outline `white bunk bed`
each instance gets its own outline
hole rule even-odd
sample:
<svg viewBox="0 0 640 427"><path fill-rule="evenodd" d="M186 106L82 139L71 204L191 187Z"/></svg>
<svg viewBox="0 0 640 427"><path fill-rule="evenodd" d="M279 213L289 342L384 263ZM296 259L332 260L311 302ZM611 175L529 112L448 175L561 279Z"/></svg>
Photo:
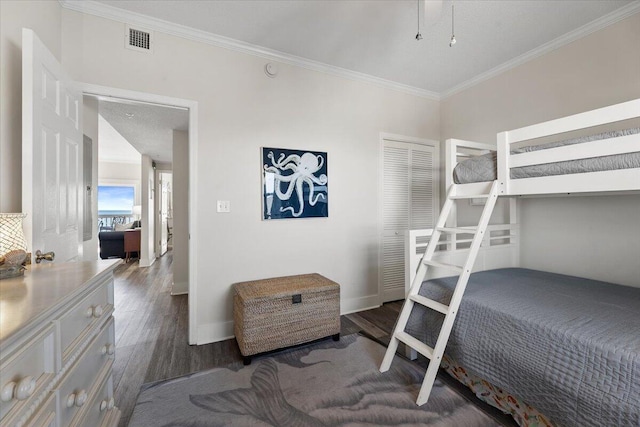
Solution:
<svg viewBox="0 0 640 427"><path fill-rule="evenodd" d="M640 168L635 168L530 178L512 179L510 172L512 168L623 154L628 154L640 151L640 134L609 138L578 144L521 153L512 153L513 145L518 143L608 124L640 117L640 98L630 101L501 133L497 134L497 174L500 196L528 196L570 193L590 193L636 191L640 191ZM452 139L447 141L446 152L446 176L447 188L454 185L456 195L471 195L489 191L491 182L467 184L452 184L453 171L458 162L457 155L461 149L484 150L496 150L496 146Z"/></svg>
<svg viewBox="0 0 640 427"><path fill-rule="evenodd" d="M614 134L598 140L528 152L518 152L513 148L526 141L539 141L568 132L581 132L594 127L640 118L640 98L627 102L497 134L497 145L452 139L446 142L446 184L448 193L441 217L434 229L409 231L406 243L406 268L407 298L393 334L381 371L387 370L400 341L431 359L418 400L418 405L426 402L439 365L451 333L452 340L456 339L456 331L451 331L457 312L466 310L462 297L471 273L494 269L518 267L520 263L517 216L517 196L545 196L553 194L638 194L640 190L640 165L636 163L640 155L640 133ZM617 415L606 409L602 400L577 402L581 396L570 389L560 396L575 407L568 416L561 406L534 398L524 399L527 404L534 400L540 411L560 424L597 425L602 424L640 426L640 334L625 336L632 353L624 353L625 361L636 369L628 378L615 378L616 386L626 388L624 401L610 404L620 404ZM515 179L510 172L515 168L618 155L634 157L630 167L619 169ZM485 155L496 151L496 180L461 184L454 183L454 170L460 160L479 155ZM487 201L478 227L457 227L455 201L483 197ZM436 330L431 330L416 339L414 310L425 312L438 311L445 316L443 322L441 314ZM487 225L498 196L508 196L508 219L506 224ZM508 410L521 425L552 425L544 415L527 420L522 414L514 413L517 402ZM429 283L422 280L451 276L449 268L459 268L460 276L445 286L446 279L435 279L437 291L425 290ZM640 305L640 290L618 286L626 296L621 300ZM442 365L453 375L463 372L467 383L473 383L464 368L449 360ZM470 284L470 291L497 278L480 274L474 275L480 284ZM529 274L530 270L520 273L514 268L499 272L503 275ZM587 414L575 415L575 408L597 408ZM631 316L631 328L640 328L640 321ZM475 384L487 382L490 387L492 378L481 377ZM451 342L451 350L459 350L460 342ZM532 415L532 408L522 404L520 408ZM457 337L470 337L467 325L464 333ZM496 391L503 386L498 375ZM562 281L565 275L548 279ZM507 390L518 397L519 390ZM493 372L490 366L481 372ZM588 285L599 289L600 283ZM606 394L605 386L600 394ZM600 310L595 306L588 309Z"/></svg>
<svg viewBox="0 0 640 427"><path fill-rule="evenodd" d="M445 185L451 195L461 197L489 193L493 181L459 184L454 182L454 170L460 161L493 152L497 154L497 181L499 185L499 197L509 197L508 219L507 223L489 225L473 271L519 266L519 226L517 222L517 196L530 197L569 194L619 194L623 193L640 194L640 167L573 174L511 179L510 169L514 168L607 156L637 153L640 157L640 133L529 152L513 153L513 145L526 141L552 137L557 134L571 132L627 120L640 118L640 98L630 101L509 131L502 132L497 135L497 145L456 139L447 139L445 150ZM408 293L424 251L434 229L419 230L410 230L407 235L405 247L405 289ZM469 236L460 239L453 233L447 241L437 243L440 248L447 244L447 251L439 251L434 254L434 259L457 264L466 257L470 240ZM427 278L442 277L450 273L447 269L431 268ZM456 205L454 205L446 226L457 227Z"/></svg>

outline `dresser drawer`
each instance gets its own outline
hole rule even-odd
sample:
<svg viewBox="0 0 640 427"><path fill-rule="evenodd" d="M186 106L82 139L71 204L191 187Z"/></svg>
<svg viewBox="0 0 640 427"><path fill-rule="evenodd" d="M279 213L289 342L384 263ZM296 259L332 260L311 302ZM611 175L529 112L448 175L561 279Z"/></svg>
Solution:
<svg viewBox="0 0 640 427"><path fill-rule="evenodd" d="M98 335L90 344L78 361L72 366L66 376L61 382L58 391L60 414L60 427L66 427L88 402L92 391L98 378L98 374L102 372L106 365L111 365L113 361L112 343L114 343L114 323L112 318L103 328Z"/></svg>
<svg viewBox="0 0 640 427"><path fill-rule="evenodd" d="M105 425L105 421L120 411L115 406L115 402L113 394L113 387L110 366L102 377L102 381L98 388L93 393L89 403L85 407L83 411L72 422L71 427L100 426Z"/></svg>
<svg viewBox="0 0 640 427"><path fill-rule="evenodd" d="M8 419L17 420L35 397L40 394L54 375L55 369L54 365L55 357L55 340L54 327L50 326L37 334L23 345L7 355L3 355L3 359L0 363L0 419L4 427Z"/></svg>
<svg viewBox="0 0 640 427"><path fill-rule="evenodd" d="M55 394L50 394L49 399L45 403L40 406L40 408L37 412L25 425L25 427L56 427L56 398Z"/></svg>
<svg viewBox="0 0 640 427"><path fill-rule="evenodd" d="M64 366L77 347L82 341L86 332L103 319L110 316L113 310L112 287L113 279L107 279L96 289L79 303L61 317L60 322L60 344L62 352L62 365Z"/></svg>

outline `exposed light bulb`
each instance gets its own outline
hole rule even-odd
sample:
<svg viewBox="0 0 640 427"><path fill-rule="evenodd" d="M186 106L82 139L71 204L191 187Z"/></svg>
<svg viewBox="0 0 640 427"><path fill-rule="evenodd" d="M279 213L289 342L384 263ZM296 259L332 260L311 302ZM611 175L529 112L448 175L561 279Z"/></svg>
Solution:
<svg viewBox="0 0 640 427"><path fill-rule="evenodd" d="M452 35L449 45L451 47L456 44L456 39L454 35Z"/></svg>
<svg viewBox="0 0 640 427"><path fill-rule="evenodd" d="M417 39L418 41L423 39L423 37L420 32L418 32L415 37L416 41Z"/></svg>

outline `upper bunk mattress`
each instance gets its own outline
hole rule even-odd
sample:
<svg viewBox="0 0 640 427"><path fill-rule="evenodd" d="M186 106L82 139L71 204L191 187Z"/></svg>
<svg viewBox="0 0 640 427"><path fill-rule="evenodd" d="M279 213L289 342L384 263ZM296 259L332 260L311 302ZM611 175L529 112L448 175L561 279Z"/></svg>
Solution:
<svg viewBox="0 0 640 427"><path fill-rule="evenodd" d="M640 289L569 276L526 269L502 269L475 273L471 275L445 352L459 364L480 377L505 390L538 410L558 426L640 426ZM444 316L415 304L405 331L430 345L434 345ZM424 282L419 293L424 296L448 304L457 276Z"/></svg>
<svg viewBox="0 0 640 427"><path fill-rule="evenodd" d="M591 158L512 168L510 174L512 179L571 174L633 168L640 168L640 150L638 152ZM470 158L461 162L454 168L453 177L455 184L461 184L479 182L492 181L497 179L497 155L495 151L487 154ZM529 152L599 140L603 140L603 144L609 138L631 135L640 133L640 128L633 128L624 130L607 132L585 137L576 138L534 146L530 146L512 150L512 154Z"/></svg>

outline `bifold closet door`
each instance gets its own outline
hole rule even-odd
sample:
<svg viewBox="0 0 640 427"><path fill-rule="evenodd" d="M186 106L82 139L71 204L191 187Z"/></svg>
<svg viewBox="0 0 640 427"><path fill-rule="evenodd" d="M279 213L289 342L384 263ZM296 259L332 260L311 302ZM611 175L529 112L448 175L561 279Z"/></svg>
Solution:
<svg viewBox="0 0 640 427"><path fill-rule="evenodd" d="M437 186L434 147L427 145L384 140L383 145L383 183L382 206L383 224L382 228L380 278L382 282L382 302L404 299L405 294L405 235L408 230L432 228L436 219L437 205Z"/></svg>

